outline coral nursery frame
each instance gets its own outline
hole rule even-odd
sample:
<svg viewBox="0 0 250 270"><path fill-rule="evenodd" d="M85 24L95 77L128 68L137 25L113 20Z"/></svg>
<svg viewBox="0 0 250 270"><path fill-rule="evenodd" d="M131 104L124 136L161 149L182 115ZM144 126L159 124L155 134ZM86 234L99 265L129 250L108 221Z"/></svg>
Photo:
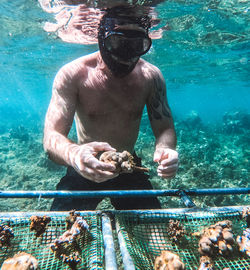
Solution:
<svg viewBox="0 0 250 270"><path fill-rule="evenodd" d="M103 255L103 267L97 269L117 270L116 253L113 238L112 221L115 220L116 224L116 230L123 262L124 269L129 270L152 269L152 258L159 254L162 248L155 242L150 246L145 246L144 236L148 226L155 226L160 228L168 219L173 218L184 222L188 226L201 226L205 224L209 224L215 221L228 218L234 220L240 223L240 213L244 207L250 206L232 206L220 207L198 208L189 196L221 195L250 194L250 188L221 188L219 189L162 190L110 191L92 191L88 192L80 191L0 191L0 198L56 198L89 197L130 197L139 196L143 197L160 196L172 196L179 197L184 203L186 208L156 210L141 210L119 211L115 210L111 211L78 211L82 216L90 219L94 216L100 220L97 231L101 231L102 237L101 236ZM33 215L47 215L55 219L61 219L67 216L69 212L2 212L0 215L1 222L8 222L15 220L23 220L27 219ZM219 259L217 267L231 267L231 269L246 269L246 265L250 264L250 259L245 258L238 261L227 262ZM192 269L198 260L192 252L187 251L183 252L176 247L171 245L168 247L174 251L182 252L182 256L187 265L187 269ZM143 254L149 255L145 260L145 265L140 268L140 258L144 256ZM133 249L134 245L138 245L137 249ZM165 240L164 235L159 237ZM61 269L60 268L50 268L45 269ZM89 267L85 269L95 269ZM237 268L232 267L236 264Z"/></svg>

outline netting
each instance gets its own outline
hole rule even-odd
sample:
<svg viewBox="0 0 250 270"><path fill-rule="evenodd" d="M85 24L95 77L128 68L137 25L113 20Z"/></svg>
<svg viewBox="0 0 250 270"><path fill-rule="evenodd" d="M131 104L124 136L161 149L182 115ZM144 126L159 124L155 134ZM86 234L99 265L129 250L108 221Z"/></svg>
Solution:
<svg viewBox="0 0 250 270"><path fill-rule="evenodd" d="M0 219L0 225L7 225L13 229L14 234L14 238L11 239L11 247L4 247L0 248L0 266L6 258L12 257L20 251L28 253L35 257L39 263L40 269L46 270L49 269L53 270L60 269L71 269L62 262L62 261L55 257L54 253L51 251L50 246L52 242L66 231L65 217L51 217L51 221L47 226L46 232L40 237L36 237L34 231L30 231L29 227L30 225L30 219L21 217L8 219ZM79 269L104 270L104 258L103 241L101 227L101 217L98 215L81 215L85 219L89 226L89 232L83 234L79 242L79 244L81 251L81 262L78 267Z"/></svg>
<svg viewBox="0 0 250 270"><path fill-rule="evenodd" d="M150 270L154 269L154 262L156 257L160 255L162 250L168 250L180 256L181 260L185 263L187 269L198 269L200 256L198 249L198 245L199 239L192 234L195 232L200 232L207 227L219 221L226 220L231 220L233 225L233 231L235 236L242 235L243 230L246 228L246 222L241 219L241 214L236 212L219 212L217 213L205 212L182 214L148 213L137 214L131 213L118 213L116 217L128 251L134 263L137 270ZM225 257L218 255L213 258L215 269L220 269L229 268L230 270L237 269L247 270L250 269L250 258L243 255L239 252L236 243L233 247L235 250L231 256ZM167 228L170 220L179 221L185 230L185 236L178 242L173 242L173 237L169 235Z"/></svg>

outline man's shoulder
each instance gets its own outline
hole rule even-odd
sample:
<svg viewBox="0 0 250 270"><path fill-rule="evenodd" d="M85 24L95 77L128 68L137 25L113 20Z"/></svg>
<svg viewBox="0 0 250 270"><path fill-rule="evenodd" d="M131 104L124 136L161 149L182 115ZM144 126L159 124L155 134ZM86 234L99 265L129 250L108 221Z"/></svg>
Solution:
<svg viewBox="0 0 250 270"><path fill-rule="evenodd" d="M157 77L162 76L162 74L159 68L151 63L143 59L140 59L140 67L142 72L147 78L151 79Z"/></svg>
<svg viewBox="0 0 250 270"><path fill-rule="evenodd" d="M58 74L63 74L73 79L75 79L79 76L78 75L84 76L82 75L87 74L87 69L95 62L97 57L96 54L97 53L91 53L93 54L86 55L73 60L73 61L67 63L62 66L58 72Z"/></svg>
<svg viewBox="0 0 250 270"><path fill-rule="evenodd" d="M77 66L79 68L85 68L89 65L95 61L96 61L97 57L97 52L94 53L82 56L66 64L61 68L65 69L70 68Z"/></svg>

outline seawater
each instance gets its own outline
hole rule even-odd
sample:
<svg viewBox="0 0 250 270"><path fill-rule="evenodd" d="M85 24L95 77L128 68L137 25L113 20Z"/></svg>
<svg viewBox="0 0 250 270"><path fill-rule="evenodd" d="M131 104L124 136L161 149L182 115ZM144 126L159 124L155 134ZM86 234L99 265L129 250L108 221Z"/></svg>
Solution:
<svg viewBox="0 0 250 270"><path fill-rule="evenodd" d="M166 1L154 7L160 22L154 29L164 29L162 38L154 41L151 49L143 58L160 68L166 81L168 100L174 116L178 140L178 151L180 155L180 167L177 175L172 181L160 179L156 174L156 166L152 160L154 148L154 139L145 110L142 121L140 133L136 146L136 150L143 160L144 165L150 168L150 177L155 188L193 188L226 187L249 187L249 145L250 107L249 58L250 14L248 1ZM55 75L61 66L78 57L94 52L98 49L97 45L82 45L63 42L53 34L46 33L43 28L45 21L53 21L53 16L43 11L37 2L20 0L10 1L2 0L0 7L0 20L1 26L0 53L1 57L0 68L0 176L1 190L53 190L59 180L65 173L65 168L57 165L47 159L42 148L42 134L45 115L50 100L52 83ZM0 211L40 209L47 210L50 205L50 200L6 200L0 200ZM250 203L247 196L217 196L215 197L195 198L198 206L244 204ZM161 198L164 207L178 207L183 205L178 199ZM70 136L74 139L75 133L73 128Z"/></svg>

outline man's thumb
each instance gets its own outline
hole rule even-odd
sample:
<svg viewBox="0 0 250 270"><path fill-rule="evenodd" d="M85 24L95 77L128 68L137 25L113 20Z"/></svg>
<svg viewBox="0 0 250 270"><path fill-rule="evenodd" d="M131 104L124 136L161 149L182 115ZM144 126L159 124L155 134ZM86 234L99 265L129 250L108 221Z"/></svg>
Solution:
<svg viewBox="0 0 250 270"><path fill-rule="evenodd" d="M159 162L161 159L162 155L162 151L163 150L159 149L155 151L154 156L153 158L154 162Z"/></svg>

